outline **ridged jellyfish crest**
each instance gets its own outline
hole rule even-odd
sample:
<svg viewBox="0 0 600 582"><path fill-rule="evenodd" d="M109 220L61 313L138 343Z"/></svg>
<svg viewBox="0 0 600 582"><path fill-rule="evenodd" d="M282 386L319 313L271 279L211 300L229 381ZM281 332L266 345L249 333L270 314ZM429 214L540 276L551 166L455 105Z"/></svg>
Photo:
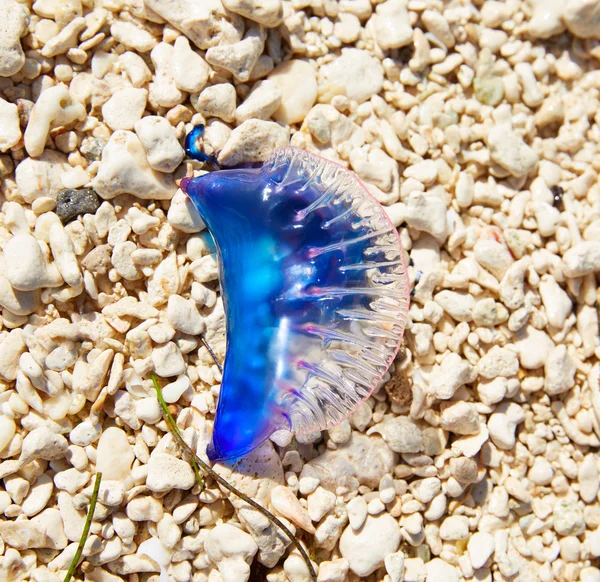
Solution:
<svg viewBox="0 0 600 582"><path fill-rule="evenodd" d="M288 429L300 435L333 427L354 411L372 393L396 356L403 334L409 302L409 285L398 233L379 204L351 172L327 160L295 148L285 148L274 153L261 168L224 170L186 181L182 184L214 238L219 258L221 282L227 322L227 351L212 440L207 453L213 460L232 459L247 454L278 429Z"/></svg>

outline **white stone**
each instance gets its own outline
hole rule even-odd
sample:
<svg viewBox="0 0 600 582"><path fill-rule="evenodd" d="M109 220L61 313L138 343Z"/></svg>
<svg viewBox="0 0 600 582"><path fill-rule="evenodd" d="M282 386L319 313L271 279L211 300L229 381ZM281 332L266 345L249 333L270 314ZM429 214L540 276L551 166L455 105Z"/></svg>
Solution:
<svg viewBox="0 0 600 582"><path fill-rule="evenodd" d="M533 13L528 23L528 32L535 38L539 38L546 39L561 33L564 29L564 24L561 17L565 3L560 0L532 0L531 4L533 9Z"/></svg>
<svg viewBox="0 0 600 582"><path fill-rule="evenodd" d="M319 85L330 86L332 91L342 91L350 99L360 103L379 93L383 85L383 69L379 60L372 56L365 50L353 48L342 48L342 54L331 62L321 67L319 71L320 78Z"/></svg>
<svg viewBox="0 0 600 582"><path fill-rule="evenodd" d="M538 164L538 157L534 150L523 141L523 139L510 130L504 124L493 128L489 133L487 138L487 142L492 160L516 177L523 177L528 175Z"/></svg>
<svg viewBox="0 0 600 582"><path fill-rule="evenodd" d="M441 364L435 367L430 379L428 389L430 393L440 400L447 400L453 397L458 388L475 380L477 376L475 371L468 361L462 358L454 352L450 352L443 360Z"/></svg>
<svg viewBox="0 0 600 582"><path fill-rule="evenodd" d="M199 335L204 329L204 322L195 304L192 300L187 300L178 295L173 295L169 297L167 309L167 318L168 322L174 329L190 335Z"/></svg>
<svg viewBox="0 0 600 582"><path fill-rule="evenodd" d="M366 485L372 489L376 488L384 474L393 472L396 455L381 437L367 436L353 430L350 440L343 445L338 446L335 451L327 451L303 466L300 480L307 477L318 479L316 483L333 492L340 486L354 490L361 484Z"/></svg>
<svg viewBox="0 0 600 582"><path fill-rule="evenodd" d="M499 377L508 377L516 375L519 369L519 363L517 354L513 351L507 348L503 348L498 346L493 346L491 350L484 355L477 363L476 368L478 374L485 379L493 379Z"/></svg>
<svg viewBox="0 0 600 582"><path fill-rule="evenodd" d="M452 404L443 410L440 419L440 426L445 430L462 435L471 435L476 434L480 431L479 420L477 410L473 404L461 401Z"/></svg>
<svg viewBox="0 0 600 582"><path fill-rule="evenodd" d="M85 447L96 441L102 433L102 428L100 424L93 424L87 421L84 421L77 424L69 434L69 440L75 445Z"/></svg>
<svg viewBox="0 0 600 582"><path fill-rule="evenodd" d="M132 194L142 199L155 199L160 200L171 199L177 188L171 176L153 170L148 163L143 145L135 133L123 130L119 130L113 133L102 153L102 161L99 172L91 185L101 197L108 200L120 194Z"/></svg>
<svg viewBox="0 0 600 582"><path fill-rule="evenodd" d="M6 276L10 283L16 290L29 291L46 287L58 287L64 282L55 265L47 262L37 240L29 234L22 234L11 238L4 246L4 255L6 270Z"/></svg>
<svg viewBox="0 0 600 582"><path fill-rule="evenodd" d="M566 497L557 500L553 508L553 526L556 533L562 536L574 535L577 536L582 534L586 528L583 513L576 502L572 498Z"/></svg>
<svg viewBox="0 0 600 582"><path fill-rule="evenodd" d="M138 496L128 502L126 509L126 514L129 519L134 522L151 521L157 523L161 519L164 514L163 507L161 501L151 496Z"/></svg>
<svg viewBox="0 0 600 582"><path fill-rule="evenodd" d="M281 63L269 74L268 79L279 91L281 95L280 105L273 114L274 119L282 123L289 125L302 122L317 99L317 82L314 68L306 61L296 59Z"/></svg>
<svg viewBox="0 0 600 582"><path fill-rule="evenodd" d="M348 514L350 526L353 530L358 531L364 524L368 514L367 504L363 496L356 496L348 502L346 507Z"/></svg>
<svg viewBox="0 0 600 582"><path fill-rule="evenodd" d="M51 477L44 473L38 477L24 501L20 504L25 516L31 517L37 514L45 508L52 495L54 487L53 482Z"/></svg>
<svg viewBox="0 0 600 582"><path fill-rule="evenodd" d="M172 455L154 452L150 457L148 464L148 474L146 482L147 487L152 491L157 492L165 492L175 489L187 490L192 488L196 481L195 473L189 463Z"/></svg>
<svg viewBox="0 0 600 582"><path fill-rule="evenodd" d="M515 445L516 440L515 433L517 425L525 420L525 414L521 406L513 402L506 402L499 405L494 412L488 419L487 425L492 442L500 449L509 450Z"/></svg>
<svg viewBox="0 0 600 582"><path fill-rule="evenodd" d="M432 160L425 160L409 166L404 171L403 176L406 178L413 178L425 185L429 185L434 184L438 176L438 169L436 163Z"/></svg>
<svg viewBox="0 0 600 582"><path fill-rule="evenodd" d="M581 582L600 582L600 570L595 567L586 567L581 570L580 577Z"/></svg>
<svg viewBox="0 0 600 582"><path fill-rule="evenodd" d="M600 242L596 241L584 241L570 248L563 256L563 273L569 278L580 277L595 272L600 271Z"/></svg>
<svg viewBox="0 0 600 582"><path fill-rule="evenodd" d="M413 31L407 9L407 0L388 0L376 6L376 13L371 19L369 23L373 25L374 37L378 45L384 50L399 48L407 45L413 41Z"/></svg>
<svg viewBox="0 0 600 582"><path fill-rule="evenodd" d="M190 388L190 381L187 376L183 375L179 377L175 381L165 385L163 388L163 395L165 402L169 403L173 403L177 402L184 392Z"/></svg>
<svg viewBox="0 0 600 582"><path fill-rule="evenodd" d="M177 265L176 253L172 252L157 266L148 282L148 295L149 303L154 306L158 306L166 303L170 295L177 293L179 285L179 275Z"/></svg>
<svg viewBox="0 0 600 582"><path fill-rule="evenodd" d="M157 43L157 41L150 32L132 22L120 20L115 20L110 28L110 34L116 41L122 44L126 47L144 53L151 51Z"/></svg>
<svg viewBox="0 0 600 582"><path fill-rule="evenodd" d="M96 455L97 459L96 464L96 471L103 473L103 479L109 480L122 481L130 477L131 468L134 458L134 453L132 448L128 441L126 433L122 429L115 427L109 427L103 431L98 442Z"/></svg>
<svg viewBox="0 0 600 582"><path fill-rule="evenodd" d="M200 232L206 228L196 208L189 197L179 188L171 200L170 206L167 215L167 219L170 224L177 229L185 233L195 233Z"/></svg>
<svg viewBox="0 0 600 582"><path fill-rule="evenodd" d="M210 531L204 543L204 548L211 561L217 565L223 582L244 582L248 580L250 575L250 564L258 549L257 544L249 534L232 525L224 523L217 526Z"/></svg>
<svg viewBox="0 0 600 582"><path fill-rule="evenodd" d="M586 503L593 503L596 499L600 487L598 466L594 454L587 454L579 467L577 479L580 487L579 494L582 500Z"/></svg>
<svg viewBox="0 0 600 582"><path fill-rule="evenodd" d="M120 130L132 130L134 126L141 118L146 107L148 93L146 89L136 88L125 88L114 93L108 101L102 106L102 115L105 122L113 131Z"/></svg>
<svg viewBox="0 0 600 582"><path fill-rule="evenodd" d="M22 329L18 328L8 333L0 343L0 376L6 380L12 381L16 380L19 358L22 352L26 351L26 345L24 341Z"/></svg>
<svg viewBox="0 0 600 582"><path fill-rule="evenodd" d="M0 536L5 544L16 550L29 550L46 547L46 533L41 525L28 520L12 521L6 520L0 524Z"/></svg>
<svg viewBox="0 0 600 582"><path fill-rule="evenodd" d="M463 321L467 322L471 321L473 310L475 306L475 300L471 294L446 290L442 290L434 296L434 300L443 308L445 312L452 316L456 320L461 322Z"/></svg>
<svg viewBox="0 0 600 582"><path fill-rule="evenodd" d="M536 202L532 204L539 232L543 236L548 237L554 235L560 225L560 213L558 209L545 202Z"/></svg>
<svg viewBox="0 0 600 582"><path fill-rule="evenodd" d="M66 126L77 121L82 121L87 116L85 108L82 104L75 100L65 85L60 84L42 91L31 111L28 124L24 134L24 141L25 147L30 156L37 157L43 153L48 135L51 128L59 126Z"/></svg>
<svg viewBox="0 0 600 582"><path fill-rule="evenodd" d="M476 532L468 540L467 548L473 568L477 570L483 567L494 552L495 545L494 538L490 533L480 532Z"/></svg>
<svg viewBox="0 0 600 582"><path fill-rule="evenodd" d="M21 132L19 120L18 110L17 106L0 98L0 152L5 152L14 146L18 144L21 138Z"/></svg>
<svg viewBox="0 0 600 582"><path fill-rule="evenodd" d="M412 482L410 488L413 497L422 503L429 503L441 490L441 481L436 477L420 479Z"/></svg>
<svg viewBox="0 0 600 582"><path fill-rule="evenodd" d="M132 84L136 88L141 88L152 79L152 73L151 71L142 57L136 53L128 51L119 56L119 64L128 76Z"/></svg>
<svg viewBox="0 0 600 582"><path fill-rule="evenodd" d="M53 37L46 42L40 52L43 57L50 58L64 54L70 49L73 49L77 46L79 34L86 28L86 20L81 16L77 16L69 22Z"/></svg>
<svg viewBox="0 0 600 582"><path fill-rule="evenodd" d="M35 459L54 460L65 456L68 449L68 441L61 435L55 433L44 425L28 433L23 440L21 451L20 461L24 466Z"/></svg>
<svg viewBox="0 0 600 582"><path fill-rule="evenodd" d="M474 249L477 262L492 273L500 281L508 269L514 261L509 249L504 245L494 240L483 240L476 243Z"/></svg>
<svg viewBox="0 0 600 582"><path fill-rule="evenodd" d="M210 68L201 56L191 48L188 39L184 36L179 36L174 43L174 49L171 61L171 73L176 86L182 91L190 93L199 93L206 86L210 72Z"/></svg>
<svg viewBox="0 0 600 582"><path fill-rule="evenodd" d="M219 163L226 166L235 166L242 163L251 162L265 161L273 151L288 145L289 130L273 122L252 119L246 121L233 130L218 157Z"/></svg>
<svg viewBox="0 0 600 582"><path fill-rule="evenodd" d="M448 582L459 582L460 578L458 571L455 567L439 558L434 558L434 559L425 563L425 567L427 580L432 580Z"/></svg>
<svg viewBox="0 0 600 582"><path fill-rule="evenodd" d="M68 163L66 158L62 153L52 150L46 150L38 159L32 158L27 158L18 164L15 170L15 179L20 194L27 203L32 203L38 198L44 196L50 196L55 198L58 191L63 188L61 177L72 167Z"/></svg>
<svg viewBox="0 0 600 582"><path fill-rule="evenodd" d="M457 541L466 539L469 534L469 524L467 516L457 515L448 517L442 522L440 529L440 538L445 541Z"/></svg>
<svg viewBox="0 0 600 582"><path fill-rule="evenodd" d="M29 18L29 13L26 6L14 0L0 0L0 13L4 16L2 28L2 34L0 37L0 77L10 77L18 73L22 68L25 63L25 55L21 46L20 38L24 35L27 30Z"/></svg>
<svg viewBox="0 0 600 582"><path fill-rule="evenodd" d="M16 431L16 425L13 419L7 416L1 415L0 418L0 453L6 448L11 441Z"/></svg>
<svg viewBox="0 0 600 582"><path fill-rule="evenodd" d="M350 44L356 41L360 34L361 28L361 24L359 19L356 15L344 12L340 12L334 25L334 36L340 40L343 44Z"/></svg>
<svg viewBox="0 0 600 582"><path fill-rule="evenodd" d="M221 84L212 85L204 89L193 103L195 109L206 117L214 117L219 118L226 122L231 122L235 119L236 99L236 92L234 86L229 83L219 83Z"/></svg>
<svg viewBox="0 0 600 582"><path fill-rule="evenodd" d="M423 451L424 446L423 437L421 429L415 421L410 418L400 416L396 417L392 416L387 416L384 421L370 428L367 434L375 432L380 433L393 451L401 453L417 453Z"/></svg>
<svg viewBox="0 0 600 582"><path fill-rule="evenodd" d="M268 80L259 81L254 85L253 89L241 105L239 105L235 111L235 120L238 125L249 119L258 119L267 120L280 108L283 92L273 80Z"/></svg>
<svg viewBox="0 0 600 582"><path fill-rule="evenodd" d="M206 0L200 3L193 0L181 0L177 2L170 0L144 0L145 5L158 14L181 32L200 49L206 49L213 46L235 43L240 40L244 29L244 22L242 17L225 10L220 0Z"/></svg>
<svg viewBox="0 0 600 582"><path fill-rule="evenodd" d="M531 326L530 324L520 330L515 336L515 340L514 345L518 351L519 359L522 367L529 370L537 369L544 365L550 353L554 349L555 344L546 333Z"/></svg>
<svg viewBox="0 0 600 582"><path fill-rule="evenodd" d="M537 457L533 465L528 472L527 476L531 481L537 485L547 485L551 482L555 472L551 464L543 457Z"/></svg>
<svg viewBox="0 0 600 582"><path fill-rule="evenodd" d="M573 305L567 293L560 286L552 276L544 275L541 280L539 286L539 290L550 325L561 331L567 318L571 314Z"/></svg>
<svg viewBox="0 0 600 582"><path fill-rule="evenodd" d="M406 201L406 207L404 219L410 227L420 231L427 232L440 241L445 240L448 234L447 229L447 217L446 204L439 196L432 194L414 192L409 195Z"/></svg>
<svg viewBox="0 0 600 582"><path fill-rule="evenodd" d="M152 360L155 371L160 377L167 377L178 376L184 373L185 369L185 363L182 355L177 345L173 342L169 342L155 348L152 353Z"/></svg>
<svg viewBox="0 0 600 582"><path fill-rule="evenodd" d="M75 249L72 240L60 223L57 222L50 227L49 238L50 247L57 267L65 283L72 287L79 287L84 282L77 258L75 254Z"/></svg>
<svg viewBox="0 0 600 582"><path fill-rule="evenodd" d="M562 344L553 348L550 352L544 364L545 378L544 390L548 395L553 396L567 392L575 385L575 379L576 367L575 363L569 354L566 345Z"/></svg>
<svg viewBox="0 0 600 582"><path fill-rule="evenodd" d="M386 571L390 578L390 582L403 582L405 570L404 563L405 557L402 552L396 552L385 557L384 562Z"/></svg>
<svg viewBox="0 0 600 582"><path fill-rule="evenodd" d="M383 565L385 557L397 551L400 541L400 528L397 520L387 514L383 514L376 517L368 516L362 528L356 532L350 525L346 527L340 539L339 546L341 555L348 561L351 570L358 576L367 576Z"/></svg>
<svg viewBox="0 0 600 582"><path fill-rule="evenodd" d="M246 33L242 41L231 44L216 46L209 48L206 52L206 59L209 64L226 70L232 73L237 80L241 82L246 82L250 79L251 73L259 58L263 51L264 45L264 39L262 30L252 27Z"/></svg>
<svg viewBox="0 0 600 582"><path fill-rule="evenodd" d="M582 38L593 38L600 39L600 6L593 0L570 0L565 4L563 4L563 19L569 31L576 36Z"/></svg>
<svg viewBox="0 0 600 582"><path fill-rule="evenodd" d="M153 80L150 84L150 101L161 107L170 108L182 103L185 99L185 94L179 90L171 74L174 49L171 45L165 42L161 42L152 49L151 58L154 68Z"/></svg>
<svg viewBox="0 0 600 582"><path fill-rule="evenodd" d="M477 392L481 401L486 405L490 406L503 400L508 390L508 380L504 377L500 376L488 381L480 381L477 386Z"/></svg>
<svg viewBox="0 0 600 582"><path fill-rule="evenodd" d="M314 522L319 522L327 513L333 509L336 501L336 497L334 493L328 491L321 487L317 487L315 491L308 496L307 501L307 509L310 519Z"/></svg>
<svg viewBox="0 0 600 582"><path fill-rule="evenodd" d="M148 397L135 401L135 414L138 419L149 424L154 424L160 421L162 417L162 411L156 397Z"/></svg>
<svg viewBox="0 0 600 582"><path fill-rule="evenodd" d="M271 28L278 26L281 22L283 18L283 8L281 0L223 0L223 5L226 9L231 11L256 22L266 27Z"/></svg>

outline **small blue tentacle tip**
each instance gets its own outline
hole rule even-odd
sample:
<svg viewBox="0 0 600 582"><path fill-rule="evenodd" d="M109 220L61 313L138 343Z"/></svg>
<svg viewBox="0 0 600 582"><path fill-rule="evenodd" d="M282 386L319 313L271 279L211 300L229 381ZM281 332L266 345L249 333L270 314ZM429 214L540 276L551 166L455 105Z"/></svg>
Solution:
<svg viewBox="0 0 600 582"><path fill-rule="evenodd" d="M274 153L261 167L228 169L181 181L181 187L191 199L214 238L219 259L220 277L227 322L227 351L212 438L207 452L212 461L234 459L249 453L278 429L288 429L299 435L333 427L354 412L375 390L398 352L407 318L410 286L399 235L384 210L353 173L332 162L296 148L286 147Z"/></svg>
<svg viewBox="0 0 600 582"><path fill-rule="evenodd" d="M221 167L215 156L208 155L201 151L199 144L200 138L204 135L205 127L203 124L199 124L192 129L186 136L185 140L184 149L187 157L202 162L207 162L213 165L220 170Z"/></svg>

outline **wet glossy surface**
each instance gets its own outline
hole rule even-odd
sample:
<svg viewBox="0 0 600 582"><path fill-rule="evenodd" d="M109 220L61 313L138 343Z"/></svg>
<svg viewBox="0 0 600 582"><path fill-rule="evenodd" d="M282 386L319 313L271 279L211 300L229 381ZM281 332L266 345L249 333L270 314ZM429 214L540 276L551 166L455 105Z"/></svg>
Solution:
<svg viewBox="0 0 600 582"><path fill-rule="evenodd" d="M249 452L281 427L302 434L334 426L356 409L372 392L391 363L399 347L407 314L409 286L398 234L381 207L351 172L323 159L290 147L275 153L261 168L224 170L181 182L214 237L220 262L221 280L227 319L227 353L209 457L214 460L236 458Z"/></svg>

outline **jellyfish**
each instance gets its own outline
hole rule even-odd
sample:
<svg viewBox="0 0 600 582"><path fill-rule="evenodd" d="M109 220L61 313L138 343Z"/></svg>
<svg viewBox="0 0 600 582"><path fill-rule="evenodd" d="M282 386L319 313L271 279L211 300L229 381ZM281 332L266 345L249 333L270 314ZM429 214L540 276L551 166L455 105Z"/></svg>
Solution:
<svg viewBox="0 0 600 582"><path fill-rule="evenodd" d="M274 152L262 166L219 170L181 183L214 238L220 270L220 280L226 316L227 348L212 437L206 452L212 461L232 460L246 455L281 428L301 436L336 426L353 412L371 395L395 358L401 342L408 311L410 287L399 235L382 207L352 172L319 156L289 146Z"/></svg>

